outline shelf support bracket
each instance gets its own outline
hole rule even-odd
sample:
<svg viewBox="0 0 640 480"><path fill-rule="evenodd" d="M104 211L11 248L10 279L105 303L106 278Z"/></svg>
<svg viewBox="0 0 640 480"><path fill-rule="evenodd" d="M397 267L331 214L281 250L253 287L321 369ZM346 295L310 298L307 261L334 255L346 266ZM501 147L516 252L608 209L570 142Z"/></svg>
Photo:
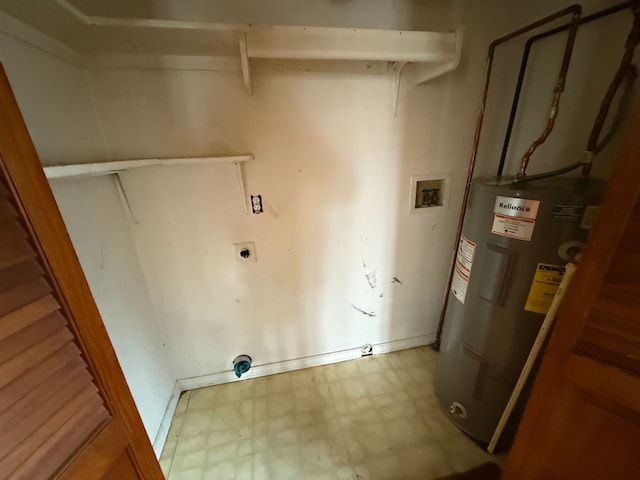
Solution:
<svg viewBox="0 0 640 480"><path fill-rule="evenodd" d="M397 114L398 107L399 97L401 82L402 72L404 68L408 62L394 62L393 66L394 72L394 92L393 96L394 118Z"/></svg>
<svg viewBox="0 0 640 480"><path fill-rule="evenodd" d="M133 209L121 176L125 171L118 171L113 174L114 179L119 198L126 212L128 212L130 219L134 224L138 224L138 220L136 215Z"/></svg>
<svg viewBox="0 0 640 480"><path fill-rule="evenodd" d="M251 75L249 59L247 51L247 45L246 32L241 29L239 37L240 57L243 80L245 88L248 94L252 96L253 91Z"/></svg>
<svg viewBox="0 0 640 480"><path fill-rule="evenodd" d="M245 214L249 215L249 208L247 202L246 194L245 189L245 182L244 173L243 162L234 162L234 169L235 171L237 184Z"/></svg>
<svg viewBox="0 0 640 480"><path fill-rule="evenodd" d="M464 27L461 25L456 28L455 35L455 51L450 61L441 64L435 65L427 63L413 65L410 70L409 74L410 81L415 85L420 85L437 77L456 69L460 63L462 50L462 43L464 35Z"/></svg>

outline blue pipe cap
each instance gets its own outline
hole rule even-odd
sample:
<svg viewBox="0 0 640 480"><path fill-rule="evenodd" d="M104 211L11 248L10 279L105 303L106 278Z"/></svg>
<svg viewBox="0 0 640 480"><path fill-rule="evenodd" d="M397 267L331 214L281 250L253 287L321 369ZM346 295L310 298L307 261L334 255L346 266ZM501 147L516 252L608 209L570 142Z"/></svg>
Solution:
<svg viewBox="0 0 640 480"><path fill-rule="evenodd" d="M248 355L238 355L233 361L234 372L237 378L240 378L242 374L246 373L250 369L252 360Z"/></svg>

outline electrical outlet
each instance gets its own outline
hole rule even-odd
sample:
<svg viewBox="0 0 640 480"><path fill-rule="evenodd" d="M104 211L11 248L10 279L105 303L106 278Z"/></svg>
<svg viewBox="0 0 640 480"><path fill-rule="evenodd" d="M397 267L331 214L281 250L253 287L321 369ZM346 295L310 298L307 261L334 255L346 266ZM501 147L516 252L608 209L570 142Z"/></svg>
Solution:
<svg viewBox="0 0 640 480"><path fill-rule="evenodd" d="M257 257L256 250L254 242L242 242L233 244L235 257L238 261L246 263L251 262L257 262Z"/></svg>
<svg viewBox="0 0 640 480"><path fill-rule="evenodd" d="M252 211L254 214L258 214L263 213L263 208L262 199L261 195L251 195L251 205Z"/></svg>

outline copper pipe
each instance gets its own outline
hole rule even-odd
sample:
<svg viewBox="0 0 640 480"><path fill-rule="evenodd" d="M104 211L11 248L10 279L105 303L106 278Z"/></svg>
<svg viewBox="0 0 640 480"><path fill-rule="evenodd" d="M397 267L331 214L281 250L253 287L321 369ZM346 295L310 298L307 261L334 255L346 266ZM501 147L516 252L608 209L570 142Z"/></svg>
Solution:
<svg viewBox="0 0 640 480"><path fill-rule="evenodd" d="M550 111L546 127L541 136L533 142L523 157L522 157L520 169L518 176L524 176L531 156L540 145L544 143L554 127L557 116L560 100L561 92L556 92L553 97L551 110Z"/></svg>
<svg viewBox="0 0 640 480"><path fill-rule="evenodd" d="M554 91L554 95L546 127L540 137L533 142L522 158L518 176L522 176L526 175L526 171L529 162L532 155L539 146L544 143L554 127L559 108L560 98L565 86L566 76L580 20L580 12L573 15L572 23L570 27L560 72Z"/></svg>
<svg viewBox="0 0 640 480"><path fill-rule="evenodd" d="M531 49L534 43L540 40L557 34L570 29L571 23L566 24L530 37L527 41L522 56L520 69L517 80L510 114L504 139L502 151L497 172L498 177L502 176L517 110ZM599 11L585 17L582 17L579 22L580 26L621 11L632 6L637 0L632 1L627 1Z"/></svg>
<svg viewBox="0 0 640 480"><path fill-rule="evenodd" d="M565 54L561 71L561 77L565 77L568 66L567 51L573 48L573 41L582 9L578 3L568 7L495 40L489 45L487 61L485 71L479 111L477 120L472 153L469 165L464 194L450 266L436 337L433 347L437 352L439 350L447 303L450 295L450 291L453 278L455 260L462 232L464 216L468 202L473 174L475 166L490 82L493 59L496 47L521 35L567 15L572 15L572 29L573 35L569 35L565 49ZM556 89L560 83L558 82Z"/></svg>
<svg viewBox="0 0 640 480"><path fill-rule="evenodd" d="M580 16L582 11L582 6L578 4L574 4L553 14L543 18L511 33L497 39L492 42L490 46L490 51L499 45L515 38L523 34L533 30L569 14ZM568 65L568 60L564 66L565 72ZM576 22L575 17L571 22Z"/></svg>
<svg viewBox="0 0 640 480"><path fill-rule="evenodd" d="M604 96L590 135L587 147L587 152L596 152L598 148L598 142L602 129L615 95L625 77L628 75L632 66L633 57L637 46L640 42L640 2L636 1L633 7L634 19L632 27L626 41L624 53L618 68ZM588 176L591 169L592 163L588 162L583 165L581 176Z"/></svg>

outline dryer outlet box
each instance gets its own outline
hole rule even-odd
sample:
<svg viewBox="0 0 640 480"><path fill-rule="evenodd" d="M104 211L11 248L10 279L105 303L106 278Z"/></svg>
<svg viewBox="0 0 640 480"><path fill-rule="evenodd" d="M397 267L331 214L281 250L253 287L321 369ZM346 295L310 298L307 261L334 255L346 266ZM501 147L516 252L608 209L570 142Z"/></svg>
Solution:
<svg viewBox="0 0 640 480"><path fill-rule="evenodd" d="M233 244L235 257L237 261L244 263L257 262L257 257L256 250L254 242L241 242Z"/></svg>

